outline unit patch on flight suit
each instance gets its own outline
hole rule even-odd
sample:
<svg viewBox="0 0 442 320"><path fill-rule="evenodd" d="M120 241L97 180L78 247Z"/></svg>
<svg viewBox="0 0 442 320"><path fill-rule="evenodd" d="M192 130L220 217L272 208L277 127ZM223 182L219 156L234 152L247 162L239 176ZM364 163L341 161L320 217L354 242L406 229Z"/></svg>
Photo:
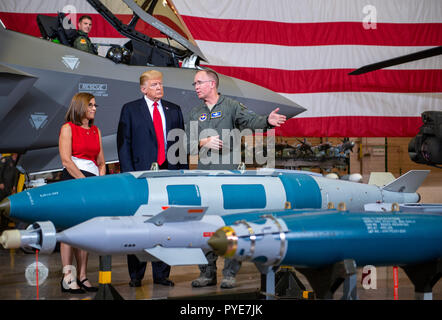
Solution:
<svg viewBox="0 0 442 320"><path fill-rule="evenodd" d="M213 119L221 117L222 113L221 111L216 111L218 112L212 112L211 115L211 119Z"/></svg>
<svg viewBox="0 0 442 320"><path fill-rule="evenodd" d="M201 121L205 121L207 119L207 115L208 114L204 113L200 115L199 120Z"/></svg>

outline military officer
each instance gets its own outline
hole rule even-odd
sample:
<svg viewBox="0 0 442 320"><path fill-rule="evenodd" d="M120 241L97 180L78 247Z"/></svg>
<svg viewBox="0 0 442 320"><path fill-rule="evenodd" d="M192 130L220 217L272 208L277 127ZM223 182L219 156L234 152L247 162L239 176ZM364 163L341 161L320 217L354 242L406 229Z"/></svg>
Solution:
<svg viewBox="0 0 442 320"><path fill-rule="evenodd" d="M201 105L194 107L190 113L190 122L188 128L190 136L190 148L191 154L199 154L198 169L231 170L236 169L240 161L234 154L233 146L241 143L240 136L229 135L227 139L223 139L223 130L230 131L234 129L267 129L280 126L286 121L286 117L277 113L279 108L274 109L268 116L260 116L249 110L241 103L223 95L218 92L219 80L218 75L210 69L205 69L197 72L194 78L194 87L199 99L203 101ZM217 256L212 252L206 254L209 265L200 265L200 277L192 282L192 287L202 287L216 284L216 264ZM225 259L221 288L233 288L235 284L235 276L240 269L241 263L231 259ZM192 126L197 127L197 137L192 137ZM198 148L191 148L194 141ZM208 134L203 134L204 130Z"/></svg>
<svg viewBox="0 0 442 320"><path fill-rule="evenodd" d="M78 25L77 36L73 42L73 47L93 54L98 54L96 47L93 45L88 35L92 27L92 19L89 15L84 15L80 17Z"/></svg>

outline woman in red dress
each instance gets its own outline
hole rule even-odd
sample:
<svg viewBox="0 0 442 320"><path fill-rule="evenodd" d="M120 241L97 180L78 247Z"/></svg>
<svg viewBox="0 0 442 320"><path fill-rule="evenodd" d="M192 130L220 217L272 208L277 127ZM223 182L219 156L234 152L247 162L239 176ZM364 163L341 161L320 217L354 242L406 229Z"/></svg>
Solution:
<svg viewBox="0 0 442 320"><path fill-rule="evenodd" d="M94 95L87 93L76 93L73 98L65 117L66 122L61 128L59 140L59 151L62 163L64 167L62 174L61 180L77 179L92 176L105 175L106 171L100 130L94 124L94 120L97 107ZM87 270L88 253L83 250L74 248L61 242L60 251L63 267L63 277L61 281L61 288L62 292L76 293L93 292L99 290L92 286L86 276ZM72 263L74 255L77 262L77 270L76 275L70 272L74 270Z"/></svg>

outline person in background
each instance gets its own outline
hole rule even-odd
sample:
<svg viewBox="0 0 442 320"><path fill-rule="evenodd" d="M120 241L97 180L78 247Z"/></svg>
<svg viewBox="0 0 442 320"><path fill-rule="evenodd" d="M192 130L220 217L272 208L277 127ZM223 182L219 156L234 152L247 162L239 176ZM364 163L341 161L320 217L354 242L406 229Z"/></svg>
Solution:
<svg viewBox="0 0 442 320"><path fill-rule="evenodd" d="M97 108L95 98L92 94L86 93L76 93L72 99L68 110L65 116L65 123L61 128L59 139L59 153L64 168L62 172L61 180L79 179L92 176L105 175L106 170L100 130L94 125L94 121ZM63 276L61 282L61 288L62 292L76 293L94 292L99 289L91 285L86 275L87 271L88 253L80 249L74 248L61 242L60 247L60 251L63 268ZM74 255L77 263L77 274L73 275L71 268Z"/></svg>
<svg viewBox="0 0 442 320"><path fill-rule="evenodd" d="M11 154L4 154L0 159L0 201L4 198L8 196L17 192L17 185L19 178L19 172L16 167L18 155L16 152ZM10 220L2 215L0 215L0 230L4 230L8 228L8 224Z"/></svg>
<svg viewBox="0 0 442 320"><path fill-rule="evenodd" d="M16 188L19 176L19 172L16 168L17 159L18 155L17 153L13 153L13 154L1 157L0 162L0 200L12 194L16 193Z"/></svg>
<svg viewBox="0 0 442 320"><path fill-rule="evenodd" d="M73 47L83 51L98 55L98 52L96 48L92 43L88 35L92 27L92 19L89 15L84 15L80 17L78 25L77 36L74 40L73 43Z"/></svg>

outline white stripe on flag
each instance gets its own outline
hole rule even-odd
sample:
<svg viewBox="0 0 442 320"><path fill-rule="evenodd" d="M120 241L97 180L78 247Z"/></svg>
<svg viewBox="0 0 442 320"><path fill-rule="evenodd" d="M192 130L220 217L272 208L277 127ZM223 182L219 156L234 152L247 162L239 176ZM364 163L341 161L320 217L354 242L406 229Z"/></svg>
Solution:
<svg viewBox="0 0 442 320"><path fill-rule="evenodd" d="M339 46L335 45L329 46L307 46L303 47L295 46L283 46L263 44L239 43L228 43L205 41L198 40L197 43L200 48L208 59L211 66L212 65L242 67L250 67L267 68L287 70L303 70L347 68L355 69L365 65L381 61L427 49L433 47L404 47L382 46L363 46L357 45ZM442 60L440 56L434 57L391 67L389 68L402 70L409 69L442 69Z"/></svg>
<svg viewBox="0 0 442 320"><path fill-rule="evenodd" d="M295 118L333 116L394 116L398 117L413 116L419 117L423 111L434 110L442 111L442 93L393 93L371 92L334 92L330 93L298 94L280 94L308 109Z"/></svg>
<svg viewBox="0 0 442 320"><path fill-rule="evenodd" d="M242 0L238 1L220 0L205 0L196 2L195 0L172 0L181 15L222 19L256 20L286 22L302 22L309 23L316 22L349 21L361 22L370 12L364 13L363 9L369 10L372 5L376 10L377 22L402 23L426 23L441 22L441 0L435 0L337 0L279 0L275 1L263 0Z"/></svg>

